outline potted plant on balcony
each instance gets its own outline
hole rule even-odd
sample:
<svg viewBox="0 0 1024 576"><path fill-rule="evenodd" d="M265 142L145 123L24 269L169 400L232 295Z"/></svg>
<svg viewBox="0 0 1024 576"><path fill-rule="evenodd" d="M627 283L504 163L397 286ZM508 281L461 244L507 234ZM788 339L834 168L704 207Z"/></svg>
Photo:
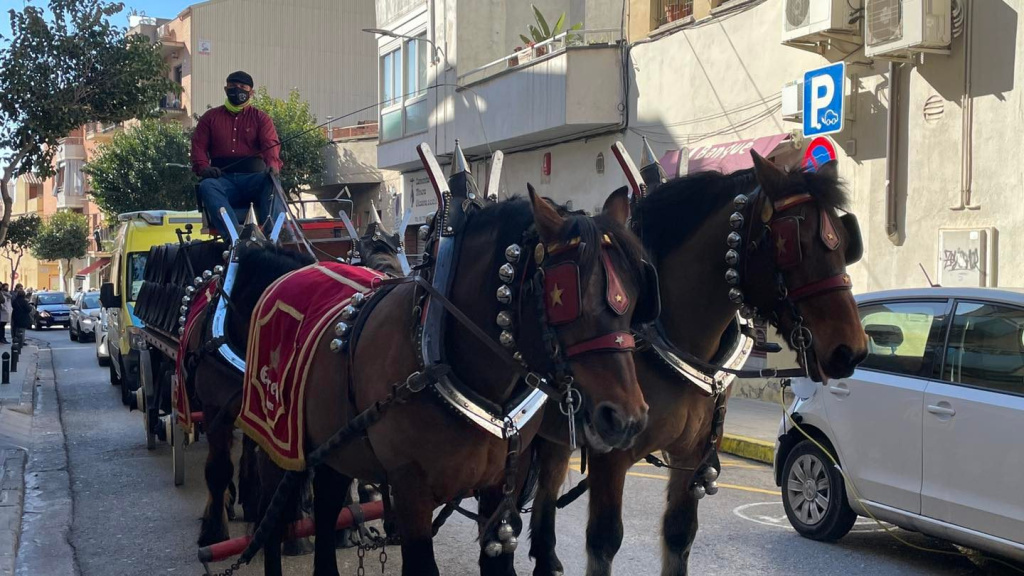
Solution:
<svg viewBox="0 0 1024 576"><path fill-rule="evenodd" d="M564 12L559 16L553 28L549 26L547 21L541 12L535 5L531 5L535 16L536 25L528 25L529 36L521 34L520 38L531 47L545 42L561 34L565 24L566 16ZM578 34L566 34L566 43L573 46L581 41ZM535 48L537 57L545 55L551 50L551 44ZM573 32L582 29L582 23L577 23L566 31Z"/></svg>

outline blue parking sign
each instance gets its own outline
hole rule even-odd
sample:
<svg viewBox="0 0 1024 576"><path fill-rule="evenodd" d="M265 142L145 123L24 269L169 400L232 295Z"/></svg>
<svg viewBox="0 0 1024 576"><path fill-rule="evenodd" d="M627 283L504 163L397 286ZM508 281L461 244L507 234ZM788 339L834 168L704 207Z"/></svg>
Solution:
<svg viewBox="0 0 1024 576"><path fill-rule="evenodd" d="M840 132L844 127L845 61L834 64L806 72L804 77L803 98L803 132L806 137L825 135Z"/></svg>

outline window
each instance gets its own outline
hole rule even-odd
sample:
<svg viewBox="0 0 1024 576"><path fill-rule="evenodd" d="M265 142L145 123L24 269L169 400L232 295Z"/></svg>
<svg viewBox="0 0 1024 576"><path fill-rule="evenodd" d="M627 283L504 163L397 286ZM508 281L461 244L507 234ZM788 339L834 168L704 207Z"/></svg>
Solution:
<svg viewBox="0 0 1024 576"><path fill-rule="evenodd" d="M128 266L130 273L127 279L128 297L125 302L135 302L142 287L145 267L148 257L148 252L138 252L128 254Z"/></svg>
<svg viewBox="0 0 1024 576"><path fill-rule="evenodd" d="M37 304L42 305L55 305L64 304L67 298L64 293L60 292L61 293L39 293L37 299Z"/></svg>
<svg viewBox="0 0 1024 576"><path fill-rule="evenodd" d="M946 301L933 302L897 302L864 305L860 309L861 322L869 338L868 356L860 366L864 368L913 377L932 378L937 371L936 360L940 359L944 336Z"/></svg>
<svg viewBox="0 0 1024 576"><path fill-rule="evenodd" d="M424 33L402 42L399 48L385 54L380 57L381 95L380 137L383 142L426 131L428 127L430 108L426 95L427 85L427 55L431 49Z"/></svg>
<svg viewBox="0 0 1024 576"><path fill-rule="evenodd" d="M42 193L42 186L38 184L29 184L28 196L29 200L35 199L39 197Z"/></svg>
<svg viewBox="0 0 1024 576"><path fill-rule="evenodd" d="M1024 394L1024 310L996 305L971 302L958 302L952 321L943 372L943 379L950 382L975 386L996 391Z"/></svg>

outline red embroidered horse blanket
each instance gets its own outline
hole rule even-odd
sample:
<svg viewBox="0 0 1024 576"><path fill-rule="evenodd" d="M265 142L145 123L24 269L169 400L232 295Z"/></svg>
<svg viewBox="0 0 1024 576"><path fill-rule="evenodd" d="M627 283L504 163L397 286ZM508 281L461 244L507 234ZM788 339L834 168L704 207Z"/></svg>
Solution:
<svg viewBox="0 0 1024 576"><path fill-rule="evenodd" d="M304 397L306 377L318 344L326 331L333 328L343 308L349 304L354 294L370 292L385 275L368 269L335 263L322 263L303 268L281 277L264 292L253 313L247 353L242 406L237 424L264 449L278 465L287 470L300 470L305 468L304 433Z"/></svg>
<svg viewBox="0 0 1024 576"><path fill-rule="evenodd" d="M195 293L189 305L185 328L179 341L175 375L172 380L172 401L179 425L187 432L191 433L193 429L193 422L189 396L195 390L188 390L186 384L187 375L185 363L189 353L188 344L197 330L202 330L202 326L198 319L216 295L219 284L219 277L215 277Z"/></svg>

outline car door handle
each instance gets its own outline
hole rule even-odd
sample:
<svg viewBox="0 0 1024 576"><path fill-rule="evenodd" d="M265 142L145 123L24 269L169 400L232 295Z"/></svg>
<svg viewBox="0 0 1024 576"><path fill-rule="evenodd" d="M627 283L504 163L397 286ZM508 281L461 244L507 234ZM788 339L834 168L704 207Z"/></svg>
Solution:
<svg viewBox="0 0 1024 576"><path fill-rule="evenodd" d="M829 392L837 396L841 396L845 397L850 395L850 391L848 387L844 384L841 383L837 385L830 385L828 388Z"/></svg>
<svg viewBox="0 0 1024 576"><path fill-rule="evenodd" d="M927 409L930 413L941 416L954 416L956 412L952 407L939 405L928 405Z"/></svg>

